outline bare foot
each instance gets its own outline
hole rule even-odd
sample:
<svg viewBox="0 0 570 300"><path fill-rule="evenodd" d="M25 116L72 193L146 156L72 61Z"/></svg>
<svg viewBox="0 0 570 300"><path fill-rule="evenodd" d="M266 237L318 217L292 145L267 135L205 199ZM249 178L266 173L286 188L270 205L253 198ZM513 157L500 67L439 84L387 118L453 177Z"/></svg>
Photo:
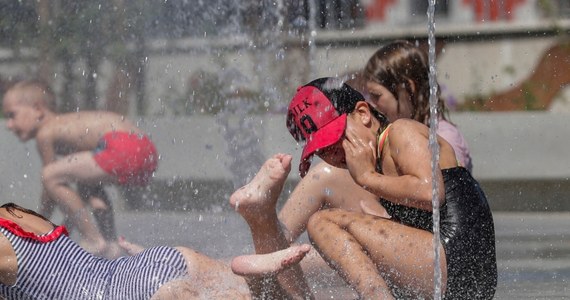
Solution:
<svg viewBox="0 0 570 300"><path fill-rule="evenodd" d="M310 250L311 246L307 244L292 246L286 249L266 254L245 255L234 258L231 263L232 271L236 274L242 276L261 276L274 275L300 262Z"/></svg>
<svg viewBox="0 0 570 300"><path fill-rule="evenodd" d="M137 244L132 243L128 241L123 237L122 236L118 238L118 246L129 255L135 255L143 251L144 249L145 248Z"/></svg>
<svg viewBox="0 0 570 300"><path fill-rule="evenodd" d="M269 211L274 212L277 200L280 194L286 179L291 169L291 155L283 154L277 154L267 160L256 175L250 182L233 193L230 199L230 205L246 219L258 217L265 211Z"/></svg>

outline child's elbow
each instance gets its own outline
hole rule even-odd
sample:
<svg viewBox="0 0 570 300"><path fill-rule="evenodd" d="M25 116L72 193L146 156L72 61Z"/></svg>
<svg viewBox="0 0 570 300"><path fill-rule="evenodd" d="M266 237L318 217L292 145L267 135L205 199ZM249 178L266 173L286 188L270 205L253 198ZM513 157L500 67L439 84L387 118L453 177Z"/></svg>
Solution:
<svg viewBox="0 0 570 300"><path fill-rule="evenodd" d="M59 180L53 167L49 164L42 168L41 175L41 182L44 187L45 188L49 190L51 188L57 185Z"/></svg>

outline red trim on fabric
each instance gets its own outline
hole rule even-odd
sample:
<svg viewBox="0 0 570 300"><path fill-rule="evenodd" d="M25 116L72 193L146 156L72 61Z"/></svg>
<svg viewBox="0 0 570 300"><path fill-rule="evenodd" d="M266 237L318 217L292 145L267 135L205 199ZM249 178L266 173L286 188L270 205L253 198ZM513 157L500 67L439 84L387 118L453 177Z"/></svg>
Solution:
<svg viewBox="0 0 570 300"><path fill-rule="evenodd" d="M46 243L54 241L58 238L63 234L69 236L67 229L63 226L59 226L55 227L53 231L46 235L38 235L34 233L25 230L16 223L10 220L0 218L0 226L6 229L12 233L20 237L32 239L42 243Z"/></svg>

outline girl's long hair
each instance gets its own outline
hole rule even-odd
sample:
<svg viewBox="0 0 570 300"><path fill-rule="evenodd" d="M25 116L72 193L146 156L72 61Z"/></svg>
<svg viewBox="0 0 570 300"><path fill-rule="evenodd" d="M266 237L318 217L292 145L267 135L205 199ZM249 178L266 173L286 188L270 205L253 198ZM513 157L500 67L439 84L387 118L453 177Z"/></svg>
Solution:
<svg viewBox="0 0 570 300"><path fill-rule="evenodd" d="M422 49L407 41L399 40L383 46L372 55L364 68L363 73L365 80L375 82L385 87L397 98L399 88L404 87L410 96L412 111L412 119L416 120L424 124L428 125L430 114L429 95L430 97L429 74L429 67L427 53ZM443 99L438 95L438 111L440 111L443 119L448 120L445 116L448 112L447 108ZM414 82L415 88L415 93L412 88L410 81Z"/></svg>
<svg viewBox="0 0 570 300"><path fill-rule="evenodd" d="M4 208L12 215L17 218L22 218L22 216L16 214L15 211L16 210L29 214L33 215L42 219L46 221L55 226L52 222L43 216L34 211L33 210L22 207L14 203L8 203L1 205L0 208Z"/></svg>

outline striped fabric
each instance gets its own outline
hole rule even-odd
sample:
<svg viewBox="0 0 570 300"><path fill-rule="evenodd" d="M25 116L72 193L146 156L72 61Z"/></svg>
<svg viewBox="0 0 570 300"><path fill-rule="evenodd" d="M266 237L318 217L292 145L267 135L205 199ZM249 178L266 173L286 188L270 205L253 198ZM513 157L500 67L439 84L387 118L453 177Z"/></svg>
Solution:
<svg viewBox="0 0 570 300"><path fill-rule="evenodd" d="M1 226L0 232L7 237L15 251L18 262L18 275L16 284L12 286L7 286L0 283L0 296L6 299L42 299L51 300L66 299L149 299L158 289L164 283L187 275L185 260L181 253L172 247L156 247L147 249L137 255L111 260L97 257L85 251L65 235L61 235L51 242L43 243L31 238L24 238Z"/></svg>

